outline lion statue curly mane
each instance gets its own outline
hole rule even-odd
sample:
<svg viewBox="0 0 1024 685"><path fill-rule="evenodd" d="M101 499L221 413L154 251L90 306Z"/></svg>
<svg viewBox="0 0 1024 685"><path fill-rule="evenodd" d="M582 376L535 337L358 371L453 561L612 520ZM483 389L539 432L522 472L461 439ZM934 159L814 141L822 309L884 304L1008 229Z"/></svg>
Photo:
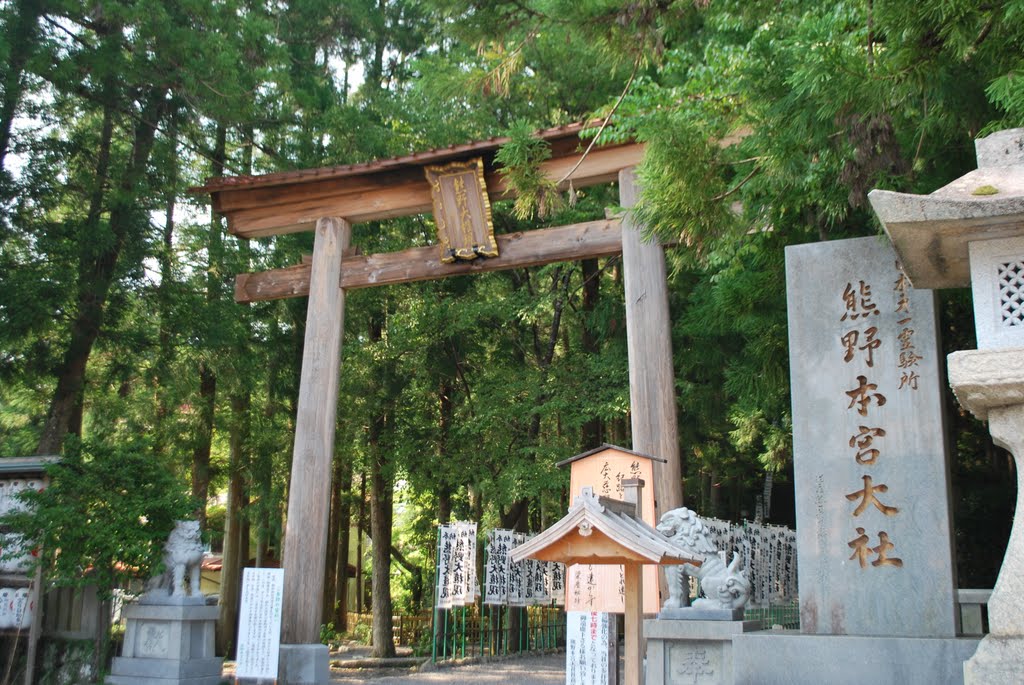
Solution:
<svg viewBox="0 0 1024 685"><path fill-rule="evenodd" d="M717 548L712 544L708 528L695 512L684 507L672 510L664 514L656 529L694 558L702 560L700 568L689 564L666 567L666 574L669 596L664 605L663 609L682 608L686 575L697 577L706 596L695 600L693 608L734 610L743 608L750 596L751 587L744 571L737 570L740 556L734 555L732 562L726 565L719 555Z"/></svg>
<svg viewBox="0 0 1024 685"><path fill-rule="evenodd" d="M189 596L201 598L200 585L200 569L204 552L201 537L199 521L177 521L164 546L163 564L165 568L164 572L153 577L146 585L146 595L150 598L172 597L177 598ZM189 578L190 590L186 593L185 580L186 574Z"/></svg>

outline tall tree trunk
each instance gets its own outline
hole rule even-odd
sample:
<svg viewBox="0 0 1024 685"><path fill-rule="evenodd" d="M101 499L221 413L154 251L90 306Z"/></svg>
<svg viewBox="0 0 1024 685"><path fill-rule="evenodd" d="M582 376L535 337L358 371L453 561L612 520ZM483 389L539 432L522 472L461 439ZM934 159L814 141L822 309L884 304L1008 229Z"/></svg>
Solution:
<svg viewBox="0 0 1024 685"><path fill-rule="evenodd" d="M245 560L242 556L242 528L243 508L242 504L244 487L243 468L248 440L248 427L249 398L247 394L240 394L231 399L232 417L229 438L229 467L220 594L217 632L217 653L231 658L236 644L235 640L242 566Z"/></svg>
<svg viewBox="0 0 1024 685"><path fill-rule="evenodd" d="M192 457L192 494L197 502L196 516L205 531L206 525L206 506L208 497L210 476L210 462L216 402L217 374L208 360L204 359L200 364L199 424L194 432L196 437ZM221 291L221 271L223 260L222 237L222 219L212 208L208 238L208 258L206 304L209 314L207 319L209 326L220 326L219 318L213 314L220 307ZM223 175L226 152L226 126L218 122L212 161L213 176ZM212 346L213 331L208 328L203 333L207 356L212 358L216 352Z"/></svg>
<svg viewBox="0 0 1024 685"><path fill-rule="evenodd" d="M599 299L600 272L597 259L587 259L581 261L583 281L583 299L582 303L583 317L583 323L581 341L583 350L588 356L595 357L600 353L599 337L598 333L594 328L593 318ZM581 431L581 447L585 450L593 449L601 445L603 441L603 423L600 417L595 416L587 420L583 425Z"/></svg>
<svg viewBox="0 0 1024 685"><path fill-rule="evenodd" d="M446 375L442 375L439 386L439 415L438 460L445 460L448 448L448 443L454 411L452 400L452 395L454 391L452 379ZM437 487L437 516L439 525L445 525L451 520L454 489L446 480L442 480ZM446 627L451 625L450 615L451 609L434 609L433 638L434 644L443 644L447 638ZM454 349L454 341L449 341L449 349ZM434 592L436 588L432 587L430 592Z"/></svg>
<svg viewBox="0 0 1024 685"><path fill-rule="evenodd" d="M216 633L219 653L233 659L237 643L236 637L242 576L242 571L248 559L249 527L245 512L248 502L245 473L250 470L251 436L251 394L247 380L242 378L232 393L230 404L232 412L229 437L229 474L222 563L222 582L219 600L218 626ZM246 303L240 311L244 326L244 335L236 344L235 355L249 354L250 307ZM215 170L223 173L223 163L226 156L226 130L219 126L216 139ZM239 241L240 268L247 271L251 260L251 251L248 241ZM243 163L247 174L251 169L252 154L250 146L246 151ZM219 228L219 220L214 216L212 230Z"/></svg>
<svg viewBox="0 0 1024 685"><path fill-rule="evenodd" d="M437 493L437 516L439 524L444 525L450 521L452 513L452 489L447 486L442 486Z"/></svg>
<svg viewBox="0 0 1024 685"><path fill-rule="evenodd" d="M454 412L452 397L454 390L452 378L444 374L441 379L438 392L439 415L438 459L442 461L447 458L448 443ZM451 519L453 488L446 479L442 479L437 485L437 516L439 524L445 524Z"/></svg>
<svg viewBox="0 0 1024 685"><path fill-rule="evenodd" d="M370 506L372 553L372 584L371 588L373 621L372 634L373 649L372 656L379 658L395 657L393 638L392 605L390 579L392 524L392 482L387 473L388 467L382 455L378 450L371 463L371 495Z"/></svg>
<svg viewBox="0 0 1024 685"><path fill-rule="evenodd" d="M365 598L363 558L364 554L363 543L366 531L366 473L361 473L360 478L360 490L357 529L357 541L356 564L357 568L356 579L357 601L356 600L357 613L365 613Z"/></svg>
<svg viewBox="0 0 1024 685"><path fill-rule="evenodd" d="M373 632L373 655L379 658L394 656L393 624L391 618L391 549L393 480L388 462L385 432L391 430L387 408L382 407L370 427L370 536L373 543L373 571L371 591L374 619ZM371 340L380 341L383 333L381 324L374 322L371 329Z"/></svg>
<svg viewBox="0 0 1024 685"><path fill-rule="evenodd" d="M506 648L508 652L518 652L523 644L528 644L528 619L526 607L507 607L507 622L508 628ZM525 533L529 529L527 524L529 508L529 501L526 497L518 500L506 511L501 513L500 517L501 527Z"/></svg>
<svg viewBox="0 0 1024 685"><path fill-rule="evenodd" d="M381 407L378 414L371 423L369 441L371 480L370 512L372 548L372 583L371 587L373 620L372 633L373 657L386 658L395 656L393 637L392 604L390 578L392 539L392 524L393 484L383 439L389 420L387 408ZM371 323L370 337L372 342L378 342L382 339L383 325L376 320Z"/></svg>
<svg viewBox="0 0 1024 685"><path fill-rule="evenodd" d="M373 52L372 60L368 66L366 84L375 92L383 91L383 66L387 40L386 0L378 0L377 16L381 23L380 29L374 37Z"/></svg>
<svg viewBox="0 0 1024 685"><path fill-rule="evenodd" d="M104 208L104 200L108 181L112 139L114 111L110 104L104 107L99 146L96 157L95 175L91 192L84 230L85 239L80 240L80 252L79 256L80 278L85 276L85 268L90 262L94 248L92 239L99 231L100 221ZM84 381L73 398L68 421L67 434L81 437L84 412ZM105 84L107 92L111 91L109 80Z"/></svg>
<svg viewBox="0 0 1024 685"><path fill-rule="evenodd" d="M0 172L4 171L6 155L9 151L13 122L24 91L24 71L28 62L34 54L39 41L39 19L46 12L48 3L42 0L17 0L15 4L14 17L8 24L5 38L9 49L8 59L3 79L3 94L0 100Z"/></svg>
<svg viewBox="0 0 1024 685"><path fill-rule="evenodd" d="M156 447L161 452L166 449L164 423L170 411L167 400L167 395L163 384L168 381L170 365L173 353L171 330L174 324L171 311L172 286L174 281L173 264L173 240L175 225L178 168L176 164L171 167L171 175L165 193L165 217L158 257L160 268L160 281L156 294L159 322L157 358L154 367L152 378L156 400L156 421L160 438ZM171 116L170 133L172 149L176 149L178 131L176 117Z"/></svg>
<svg viewBox="0 0 1024 685"><path fill-rule="evenodd" d="M338 578L338 562L340 535L341 513L345 485L342 481L344 468L342 462L348 459L335 454L333 466L331 497L325 566L324 570L325 576L324 580L322 614L325 623L331 622L335 612Z"/></svg>
<svg viewBox="0 0 1024 685"><path fill-rule="evenodd" d="M342 469L339 475L338 482L343 489L343 495L339 512L338 522L340 531L340 536L336 561L336 608L334 614L336 628L339 633L344 633L348 631L349 573L349 564L351 540L352 478L352 463L347 459L342 462Z"/></svg>
<svg viewBox="0 0 1024 685"><path fill-rule="evenodd" d="M69 341L62 360L57 369L57 382L37 449L37 454L54 454L59 452L70 427L78 394L82 391L88 359L103 324L107 299L122 252L133 232L141 233L148 226L137 205L137 197L143 183L154 141L156 127L167 109L166 88L158 88L149 92L134 130L131 155L118 187L118 192L110 204L109 231L111 240L97 240L95 236L82 236L81 240L90 242L97 249L80 269L76 300Z"/></svg>
<svg viewBox="0 0 1024 685"><path fill-rule="evenodd" d="M200 383L198 402L198 423L194 431L195 435L192 453L191 476L191 493L196 503L195 517L200 523L201 529L206 530L206 507L209 494L210 474L210 462L217 382L216 375L206 362L202 362L199 369Z"/></svg>

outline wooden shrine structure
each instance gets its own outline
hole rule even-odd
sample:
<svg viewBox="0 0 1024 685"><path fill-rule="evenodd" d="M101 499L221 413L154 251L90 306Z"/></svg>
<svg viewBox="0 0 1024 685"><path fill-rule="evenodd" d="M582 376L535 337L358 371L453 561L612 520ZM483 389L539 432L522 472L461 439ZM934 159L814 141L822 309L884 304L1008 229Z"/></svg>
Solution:
<svg viewBox="0 0 1024 685"><path fill-rule="evenodd" d="M236 276L236 301L249 302L300 296L309 296L301 374L283 564L285 577L282 629L282 683L320 683L326 674L326 654L311 656L318 645L326 550L345 295L346 290L622 254L626 310L633 450L664 459L654 470L656 507L663 512L681 505L682 495L664 248L643 239L630 214L572 225L493 236L466 227L489 210L489 202L513 197L493 158L507 138L492 139L368 163L263 175L213 178L195 192L210 193L214 210L226 217L229 231L244 240L302 231L315 231L313 258L295 266ZM576 124L537 132L553 153L539 166L563 190L619 181L621 206L634 206L638 192L632 167L642 160L643 144L632 142L594 146L585 152L579 135L586 125ZM437 245L364 256L350 249L351 224L433 211L438 224L451 224ZM308 658L322 663L322 671L290 669L286 651L294 647Z"/></svg>
<svg viewBox="0 0 1024 685"><path fill-rule="evenodd" d="M591 487L596 495L621 500L625 497L625 482L636 479L654 484L654 465L666 463L663 459L613 445L605 444L598 447L557 462L556 467L570 467L570 493L580 493L584 487ZM599 565L580 564L567 571L566 580L566 610L613 613L620 614L624 612L625 598L620 592L619 578L623 568L603 563ZM655 615L660 610L659 575L655 566L648 566L642 573L644 596L643 612ZM642 512L640 519L652 527L656 526L658 521L653 487L641 489L640 508Z"/></svg>
<svg viewBox="0 0 1024 685"><path fill-rule="evenodd" d="M624 685L641 685L643 669L642 647L644 590L641 574L644 565L685 564L700 567L704 561L694 557L643 520L643 479L623 479L624 499L620 500L598 496L592 487L585 487L575 499L567 515L544 531L512 551L511 558L514 563L527 558L564 563L567 567L576 564L623 566L625 579L625 617L624 628L625 648Z"/></svg>

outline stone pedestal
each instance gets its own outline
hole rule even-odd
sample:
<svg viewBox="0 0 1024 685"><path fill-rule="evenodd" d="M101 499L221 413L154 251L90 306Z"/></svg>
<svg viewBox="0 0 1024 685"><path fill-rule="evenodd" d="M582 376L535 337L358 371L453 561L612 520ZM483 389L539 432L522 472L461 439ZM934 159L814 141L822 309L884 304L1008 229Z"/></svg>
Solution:
<svg viewBox="0 0 1024 685"><path fill-rule="evenodd" d="M961 404L982 420L988 420L991 434L995 443L1013 453L1018 475L1017 502L1012 530L1000 572L988 604L990 633L982 641L976 654L964 664L964 680L969 685L976 683L988 685L1019 683L1021 679L1021 665L1024 661L1024 488L1019 476L1024 460L1024 349L962 351L951 354L948 361L950 383Z"/></svg>
<svg viewBox="0 0 1024 685"><path fill-rule="evenodd" d="M105 682L109 685L219 685L221 681L222 659L215 657L214 635L219 608L190 602L178 604L132 604L125 606L123 613L128 623L121 657L114 658L111 671Z"/></svg>
<svg viewBox="0 0 1024 685"><path fill-rule="evenodd" d="M979 640L975 638L930 638L810 635L790 630L768 630L737 635L733 642L733 684L738 685L823 685L959 685L962 681L963 661L976 650Z"/></svg>
<svg viewBox="0 0 1024 685"><path fill-rule="evenodd" d="M284 644L280 646L279 673L279 682L288 685L327 685L329 681L329 654L327 646L322 644Z"/></svg>
<svg viewBox="0 0 1024 685"><path fill-rule="evenodd" d="M647 619L644 623L644 635L647 641L646 685L730 685L734 682L733 669L733 642L735 637L744 633L761 629L760 621L687 620L663 619Z"/></svg>

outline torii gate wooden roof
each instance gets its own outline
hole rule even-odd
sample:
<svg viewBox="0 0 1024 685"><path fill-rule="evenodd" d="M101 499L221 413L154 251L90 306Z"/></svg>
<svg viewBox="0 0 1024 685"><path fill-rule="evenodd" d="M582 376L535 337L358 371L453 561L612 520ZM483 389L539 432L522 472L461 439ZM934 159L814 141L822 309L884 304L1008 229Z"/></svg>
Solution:
<svg viewBox="0 0 1024 685"><path fill-rule="evenodd" d="M429 212L432 208L430 187L424 173L425 166L483 157L488 193L492 201L514 197L493 161L498 149L510 139L501 137L387 159L357 164L261 175L211 178L192 192L211 194L213 208L227 218L229 231L243 239L312 230L320 217L337 217L355 223ZM542 265L548 263L610 256L622 253L621 222L617 217L552 228L498 235L499 257L469 262L440 263L438 246L411 248L397 252L370 255L346 254L341 288L352 289L438 278L454 275ZM549 143L552 156L540 164L542 172L564 189L570 185L579 188L615 181L620 171L638 164L643 158L644 145L632 141L595 146L587 152L578 134L592 124L577 123L536 132L535 136ZM237 276L235 298L240 303L308 295L310 266L307 262L293 266Z"/></svg>
<svg viewBox="0 0 1024 685"><path fill-rule="evenodd" d="M336 216L355 223L430 212L432 204L429 184L424 176L424 166L484 157L487 186L492 200L508 199L512 195L493 162L496 151L510 138L496 137L491 139L364 163L261 175L211 178L192 192L210 193L214 209L227 218L229 231L242 239L311 230L320 217ZM643 157L643 145L633 142L594 147L561 187L583 187L614 181L621 169L636 165ZM584 146L578 134L591 124L577 123L539 131L535 135L549 144L552 155L540 165L546 176L557 181L566 176L581 159Z"/></svg>

